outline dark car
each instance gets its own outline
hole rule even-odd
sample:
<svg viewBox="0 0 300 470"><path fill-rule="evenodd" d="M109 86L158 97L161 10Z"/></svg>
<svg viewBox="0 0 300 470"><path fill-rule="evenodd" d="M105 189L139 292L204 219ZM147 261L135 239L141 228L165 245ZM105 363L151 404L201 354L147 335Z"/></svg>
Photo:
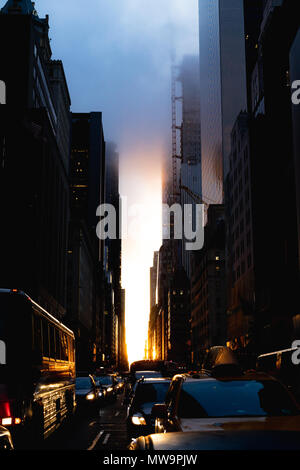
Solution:
<svg viewBox="0 0 300 470"><path fill-rule="evenodd" d="M81 375L76 377L76 397L77 405L81 406L91 404L99 403L101 399L105 398L105 390L96 385L95 381L92 375L83 375L79 374Z"/></svg>
<svg viewBox="0 0 300 470"><path fill-rule="evenodd" d="M125 379L124 379L120 376L116 376L116 385L117 393L118 393L122 394L125 389Z"/></svg>
<svg viewBox="0 0 300 470"><path fill-rule="evenodd" d="M179 431L187 432L194 431L209 431L262 430L276 431L277 430L300 431L300 409L294 398L282 384L272 377L254 372L250 372L227 376L210 376L206 374L196 376L178 375L173 378L171 385L164 404L155 405L152 412L156 419L155 433Z"/></svg>
<svg viewBox="0 0 300 470"><path fill-rule="evenodd" d="M154 428L155 420L152 419L151 411L154 404L165 399L170 383L170 379L160 378L152 378L138 381L133 388L127 411L127 418L126 420L128 436L130 438L151 433L154 432Z"/></svg>
<svg viewBox="0 0 300 470"><path fill-rule="evenodd" d="M163 376L161 372L159 371L151 371L153 370L147 371L136 371L134 377L136 381L144 377L145 379L147 378L151 379L152 378L162 378Z"/></svg>
<svg viewBox="0 0 300 470"><path fill-rule="evenodd" d="M12 440L11 435L8 429L7 429L2 426L0 426L0 451L3 450L14 450L14 448Z"/></svg>
<svg viewBox="0 0 300 470"><path fill-rule="evenodd" d="M118 382L115 375L113 374L106 374L102 375L96 375L95 378L96 385L103 388L105 391L105 396L106 400L112 401L116 400L118 392Z"/></svg>
<svg viewBox="0 0 300 470"><path fill-rule="evenodd" d="M212 433L202 432L174 432L142 436L132 441L128 449L134 451L234 451L264 450L267 451L290 450L300 450L300 433L296 431L256 431L230 431L226 432L220 431L216 431ZM195 458L198 457L188 453L185 457L185 466L196 463Z"/></svg>

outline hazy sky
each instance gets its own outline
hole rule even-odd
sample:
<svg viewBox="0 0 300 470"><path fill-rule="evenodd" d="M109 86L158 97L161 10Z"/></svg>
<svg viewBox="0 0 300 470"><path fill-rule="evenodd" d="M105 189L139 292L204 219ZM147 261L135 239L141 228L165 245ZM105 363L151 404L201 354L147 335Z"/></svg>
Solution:
<svg viewBox="0 0 300 470"><path fill-rule="evenodd" d="M129 356L132 360L135 354L142 356L149 312L149 268L152 263L153 251L160 248L160 216L161 190L160 167L161 157L170 153L171 135L170 61L172 47L176 50L178 60L183 54L198 52L198 35L197 0L38 0L35 5L40 17L49 14L51 45L54 59L59 59L63 61L72 101L72 112L102 111L105 139L116 141L120 155L120 193L127 198L129 206L134 203L147 204L151 213L142 221L149 236L146 243L141 240L128 240L123 242L123 261L122 281L126 291L126 321Z"/></svg>

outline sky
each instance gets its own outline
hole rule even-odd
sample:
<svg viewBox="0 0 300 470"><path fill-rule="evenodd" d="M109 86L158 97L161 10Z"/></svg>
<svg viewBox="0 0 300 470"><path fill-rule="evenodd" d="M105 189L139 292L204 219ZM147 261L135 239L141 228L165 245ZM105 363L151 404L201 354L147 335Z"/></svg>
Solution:
<svg viewBox="0 0 300 470"><path fill-rule="evenodd" d="M198 53L198 31L197 0L36 0L35 5L40 18L49 13L50 34L53 59L59 59L63 62L72 102L71 111L76 112L102 111L105 140L116 142L120 156L120 193L127 209L123 214L128 222L128 234L122 241L122 284L126 291L126 331L129 362L143 358L149 314L149 269L152 264L154 251L159 250L161 243L161 159L171 156L171 85L170 81L171 51L175 50L178 63L184 54Z"/></svg>

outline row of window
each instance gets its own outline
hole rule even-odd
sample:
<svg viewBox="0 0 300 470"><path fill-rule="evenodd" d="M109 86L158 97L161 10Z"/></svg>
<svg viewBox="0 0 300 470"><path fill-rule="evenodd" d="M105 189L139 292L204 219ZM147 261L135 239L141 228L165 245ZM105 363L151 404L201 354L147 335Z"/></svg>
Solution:
<svg viewBox="0 0 300 470"><path fill-rule="evenodd" d="M246 270L246 262L243 260L241 263L233 273L233 282L234 282L238 281L241 276L245 274ZM249 270L252 264L252 257L250 253L247 258L247 267Z"/></svg>
<svg viewBox="0 0 300 470"><path fill-rule="evenodd" d="M46 320L48 319L42 318L38 314L33 314L32 319L33 343L33 350L36 356L49 358L55 360L60 360L64 361L75 362L75 350L74 339L66 333L60 330L54 325Z"/></svg>

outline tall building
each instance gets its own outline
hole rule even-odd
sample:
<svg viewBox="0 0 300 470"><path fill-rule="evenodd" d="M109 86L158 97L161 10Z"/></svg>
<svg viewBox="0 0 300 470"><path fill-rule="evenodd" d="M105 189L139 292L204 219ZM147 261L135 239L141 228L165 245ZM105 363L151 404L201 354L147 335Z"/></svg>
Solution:
<svg viewBox="0 0 300 470"><path fill-rule="evenodd" d="M101 113L72 113L72 134L70 172L69 178L71 214L69 232L68 259L68 322L76 333L76 350L78 367L82 369L92 369L102 360L104 335L103 329L104 293L102 248L103 242L98 240L96 233L96 209L103 201L105 174L105 146Z"/></svg>
<svg viewBox="0 0 300 470"><path fill-rule="evenodd" d="M0 246L1 265L0 272L0 283L2 287L19 287L25 291L53 315L61 318L65 316L66 304L67 244L68 239L69 195L68 181L70 129L69 119L70 103L68 88L61 61L53 61L49 37L49 18L40 18L32 2L27 0L17 1L9 0L1 10L0 15L1 62L0 79L2 83L2 96L0 110L0 192L2 223Z"/></svg>
<svg viewBox="0 0 300 470"><path fill-rule="evenodd" d="M195 231L195 223L196 215L195 206L198 202L195 198L191 197L189 191L196 193L201 200L202 189L201 172L201 141L200 118L200 90L199 67L199 56L185 56L180 67L178 79L181 83L182 91L182 114L181 137L181 154L182 160L180 173L181 189L180 187L181 204L184 215L184 205L191 205L193 209L192 211L193 231ZM189 278L191 275L191 251L187 251L185 247L187 240L183 236L182 245L182 264ZM184 226L185 217L183 217L183 228Z"/></svg>
<svg viewBox="0 0 300 470"><path fill-rule="evenodd" d="M297 226L298 157L297 153L297 107L292 104L292 83L296 76L298 58L295 53L299 28L300 3L281 0L269 0L262 2L245 0L246 60L247 67L248 113L240 112L231 135L230 169L226 181L226 206L228 221L227 239L228 293L228 341L232 347L243 349L255 354L289 347L299 331L299 233Z"/></svg>
<svg viewBox="0 0 300 470"><path fill-rule="evenodd" d="M158 270L159 252L154 252L153 263L153 265L150 269L150 310L156 305L158 304Z"/></svg>
<svg viewBox="0 0 300 470"><path fill-rule="evenodd" d="M223 202L223 179L227 174L229 167L228 160L230 152L230 135L232 127L240 110L246 110L246 96L245 51L244 37L243 0L199 0L199 33L200 55L200 93L201 115L201 148L202 170L202 197L210 203L219 204Z"/></svg>
<svg viewBox="0 0 300 470"><path fill-rule="evenodd" d="M208 209L208 220L205 229L205 240L203 249L195 253L193 257L193 275L191 285L191 362L199 367L202 363L205 352L209 347L226 343L226 318L225 314L226 306L225 277L225 217L223 205L210 205Z"/></svg>
<svg viewBox="0 0 300 470"><path fill-rule="evenodd" d="M269 350L288 347L294 335L294 320L299 313L300 304L299 293L299 247L297 225L297 175L297 159L294 152L294 144L299 129L293 130L293 110L291 82L295 61L291 60L292 47L295 42L300 25L299 17L300 11L299 2L284 0L269 0L265 2L258 43L258 61L252 77L252 113L254 120L251 141L252 170L255 180L253 206L255 227L254 236L256 284L255 300L256 324L260 332L260 347Z"/></svg>
<svg viewBox="0 0 300 470"><path fill-rule="evenodd" d="M254 217L252 202L253 189L257 181L253 178L250 155L250 148L249 115L245 112L240 112L232 131L231 138L230 170L227 176L225 185L227 226L226 241L227 301L227 335L228 341L233 349L240 347L245 348L251 340L251 330L253 326L255 303L254 247L253 243Z"/></svg>
<svg viewBox="0 0 300 470"><path fill-rule="evenodd" d="M118 237L117 239L106 239L105 244L106 295L107 303L105 310L104 323L106 355L110 357L111 363L117 364L120 351L122 347L121 342L120 331L123 331L125 319L121 314L121 241ZM116 231L119 235L120 204L119 183L119 155L115 144L109 141L106 146L106 177L105 202L112 205L115 208L117 220Z"/></svg>

